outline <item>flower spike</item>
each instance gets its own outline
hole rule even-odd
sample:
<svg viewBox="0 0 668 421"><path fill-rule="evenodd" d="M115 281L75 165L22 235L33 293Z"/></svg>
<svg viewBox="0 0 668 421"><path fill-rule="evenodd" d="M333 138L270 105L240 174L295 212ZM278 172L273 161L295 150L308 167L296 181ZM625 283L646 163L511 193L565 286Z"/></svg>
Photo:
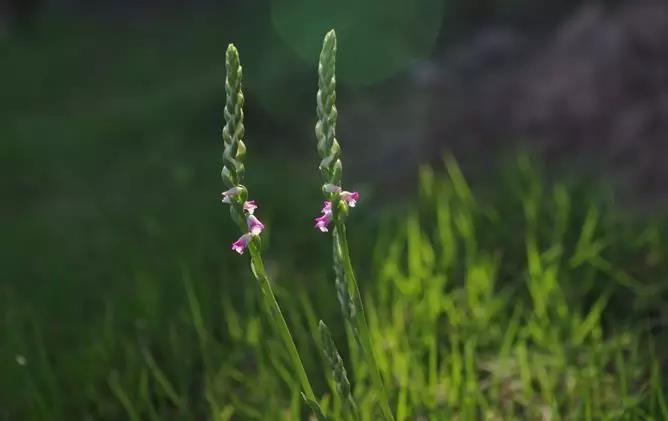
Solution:
<svg viewBox="0 0 668 421"><path fill-rule="evenodd" d="M327 200L334 204L328 212L322 211L323 215L316 219L315 227L323 232L327 232L329 223L344 218L347 213L345 206L343 212L339 212L339 204L343 203L350 208L355 207L360 193L344 191L341 186L342 171L341 154L341 149L336 136L336 122L338 114L336 106L336 59L337 41L335 31L331 30L325 35L319 60L318 71L318 90L316 98L316 104L317 120L315 130L317 141L317 149L321 159L319 168L326 180L323 186L323 192Z"/></svg>
<svg viewBox="0 0 668 421"><path fill-rule="evenodd" d="M315 228L326 233L332 224L333 257L337 283L337 295L348 326L347 332L350 342L360 345L361 354L365 361L371 381L379 395L380 407L385 420L394 420L389 401L374 353L374 349L359 289L351 263L346 231L345 221L349 208L355 207L360 196L358 192L345 191L342 187L342 177L341 148L336 138L336 122L338 113L336 106L336 78L335 74L337 41L335 31L331 30L325 35L318 65L318 89L316 97L317 109L317 121L315 127L315 133L317 141L317 150L320 157L319 169L325 178L322 190L326 200L321 216L315 219ZM348 386L343 380L342 372L336 372L337 380L343 388L338 392L342 395L349 395ZM332 350L325 349L326 356L334 357ZM332 358L333 365L337 366L338 362L337 358Z"/></svg>
<svg viewBox="0 0 668 421"><path fill-rule="evenodd" d="M230 43L226 53L226 67L227 73L225 82L226 100L224 111L225 124L222 134L224 144L222 178L228 190L222 193L222 202L230 205L231 217L238 225L242 233L241 237L231 245L232 250L240 254L249 251L252 272L264 297L263 304L267 316L274 320L277 331L285 346L304 397L310 406L317 409L317 415L322 413L295 344L274 293L262 259L259 237L266 226L254 215L258 205L252 200L247 200L248 192L242 184L245 170L243 161L246 149L243 139L244 135L243 112L244 97L242 91L242 70L237 49Z"/></svg>

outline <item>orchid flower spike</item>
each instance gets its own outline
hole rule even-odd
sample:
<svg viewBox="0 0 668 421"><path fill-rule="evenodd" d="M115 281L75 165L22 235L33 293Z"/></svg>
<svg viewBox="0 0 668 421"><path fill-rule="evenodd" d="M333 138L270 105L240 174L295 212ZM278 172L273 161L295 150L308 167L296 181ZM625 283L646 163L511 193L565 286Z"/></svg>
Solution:
<svg viewBox="0 0 668 421"><path fill-rule="evenodd" d="M241 236L237 241L233 243L231 248L235 251L241 255L242 254L243 254L248 245L252 238L252 234L250 233L246 233Z"/></svg>

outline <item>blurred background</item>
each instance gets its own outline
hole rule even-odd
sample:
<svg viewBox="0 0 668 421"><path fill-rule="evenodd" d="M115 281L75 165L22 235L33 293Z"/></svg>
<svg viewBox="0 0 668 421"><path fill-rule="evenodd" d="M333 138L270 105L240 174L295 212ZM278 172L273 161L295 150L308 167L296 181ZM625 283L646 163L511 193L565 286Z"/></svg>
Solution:
<svg viewBox="0 0 668 421"><path fill-rule="evenodd" d="M186 274L201 295L216 297L202 310L211 317L214 331L227 329L214 321L226 302L241 300L250 281L244 259L230 253L229 245L238 235L220 201L225 49L230 41L239 48L245 75L248 185L268 228L267 262L275 276L317 295L317 280L329 277L327 242L310 227L320 204L320 181L313 133L318 54L324 32L335 27L339 42L337 69L339 121L338 136L344 150L345 187L361 191L364 202L351 218L357 263L366 261L385 216L402 213L416 198L419 166L443 167L442 156L452 152L474 187L502 197L498 177L517 153L530 153L545 178L591 183L597 192L613 193L627 214L665 218L668 176L668 3L661 0L412 0L347 0L336 2L305 0L146 0L4 0L0 5L0 226L0 288L3 320L0 338L0 419L22 419L35 411L31 398L37 395L62 414L92 414L90 419L120 419L118 402L92 405L94 391L113 369L127 368L123 350L138 340L153 344L185 311L183 281ZM26 369L39 364L48 367L26 377Z"/></svg>

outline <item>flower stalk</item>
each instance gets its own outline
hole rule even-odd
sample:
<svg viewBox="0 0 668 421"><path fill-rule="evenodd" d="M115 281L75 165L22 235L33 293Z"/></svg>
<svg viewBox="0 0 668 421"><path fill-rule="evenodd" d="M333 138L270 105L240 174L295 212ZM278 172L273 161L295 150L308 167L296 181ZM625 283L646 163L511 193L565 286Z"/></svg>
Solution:
<svg viewBox="0 0 668 421"><path fill-rule="evenodd" d="M358 346L365 361L368 366L372 383L379 395L382 414L386 420L394 420L389 401L374 353L374 348L364 310L360 292L350 258L345 222L350 209L356 206L359 196L358 192L347 192L341 187L342 177L341 149L336 137L336 122L338 113L336 107L336 87L335 66L337 42L335 32L332 30L325 35L318 65L317 120L315 128L318 152L321 158L319 168L325 179L325 183L322 190L326 200L320 217L315 220L315 228L327 233L329 225L334 225L333 240L334 267L337 278L337 294L346 323L350 327L347 331Z"/></svg>
<svg viewBox="0 0 668 421"><path fill-rule="evenodd" d="M244 97L242 90L242 72L238 52L234 45L229 44L226 54L226 103L224 111L225 125L222 133L224 144L222 178L228 190L222 193L222 202L229 205L232 218L240 228L242 235L232 246L233 250L241 254L248 249L250 256L251 270L258 283L261 293L264 310L276 329L287 350L295 373L298 379L304 396L307 402L317 402L316 398L287 324L276 298L269 278L265 270L261 254L261 244L260 235L265 227L255 214L258 207L254 200L247 200L248 194L246 187L242 184L245 171L243 160L246 150L243 140L244 135L243 112Z"/></svg>

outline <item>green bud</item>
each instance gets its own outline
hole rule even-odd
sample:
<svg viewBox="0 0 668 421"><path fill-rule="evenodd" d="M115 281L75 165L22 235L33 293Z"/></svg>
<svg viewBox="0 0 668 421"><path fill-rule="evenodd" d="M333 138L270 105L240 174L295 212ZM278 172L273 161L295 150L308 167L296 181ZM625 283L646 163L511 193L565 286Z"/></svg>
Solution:
<svg viewBox="0 0 668 421"><path fill-rule="evenodd" d="M323 43L318 68L318 90L316 98L317 105L316 110L318 119L316 123L315 130L317 141L317 149L322 159L319 168L329 183L340 184L341 172L339 159L340 153L340 147L336 138L336 124L338 113L336 107L336 81L335 72L336 50L336 33L332 30L326 34Z"/></svg>
<svg viewBox="0 0 668 421"><path fill-rule="evenodd" d="M226 94L226 104L224 110L224 116L226 123L223 129L222 134L224 145L223 162L224 168L221 174L224 182L229 188L239 184L243 181L244 171L244 166L242 161L245 155L246 148L243 139L245 130L243 122L244 116L243 110L244 98L242 91L242 69L239 58L238 52L234 45L229 44L226 54L226 80L225 84Z"/></svg>

